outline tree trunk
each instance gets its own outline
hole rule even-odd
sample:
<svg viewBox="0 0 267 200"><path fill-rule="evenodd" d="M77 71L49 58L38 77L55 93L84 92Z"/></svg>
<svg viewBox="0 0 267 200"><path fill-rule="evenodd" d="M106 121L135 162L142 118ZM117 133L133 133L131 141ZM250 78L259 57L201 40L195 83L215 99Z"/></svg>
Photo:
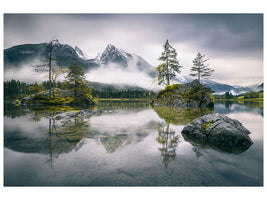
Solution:
<svg viewBox="0 0 267 200"><path fill-rule="evenodd" d="M168 62L168 58L167 60L167 85L170 85L169 75Z"/></svg>
<svg viewBox="0 0 267 200"><path fill-rule="evenodd" d="M51 98L51 88L52 84L51 80L52 68L51 64L52 56L52 43L50 47L49 45L49 98Z"/></svg>

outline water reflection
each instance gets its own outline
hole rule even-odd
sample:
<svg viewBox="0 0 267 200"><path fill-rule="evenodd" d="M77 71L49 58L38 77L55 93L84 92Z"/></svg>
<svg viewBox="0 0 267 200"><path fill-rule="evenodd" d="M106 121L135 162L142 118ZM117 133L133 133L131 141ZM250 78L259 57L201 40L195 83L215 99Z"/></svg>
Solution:
<svg viewBox="0 0 267 200"><path fill-rule="evenodd" d="M227 108L224 104L215 104L215 110L180 108L159 107L151 109L140 104L134 104L124 105L122 109L118 103L107 105L100 108L103 112L97 115L75 115L84 109L67 107L55 108L37 108L5 107L4 136L5 155L4 165L5 185L55 185L59 186L104 185L108 186L115 185L174 186L193 186L210 185L214 186L239 185L262 185L263 163L262 158L262 127L262 118L257 107L250 108L245 105L233 104ZM244 153L240 154L226 153L210 146L189 141L180 134L183 126L192 120L205 114L215 112L227 112L229 117L240 120L252 133L254 145ZM72 111L73 115L66 116L66 111Z"/></svg>
<svg viewBox="0 0 267 200"><path fill-rule="evenodd" d="M254 100L256 101L242 100L232 101L216 100L215 103L215 108L214 106L215 112L217 112L222 114L226 114L234 112L247 112L251 113L260 114L262 117L263 115L263 101L259 100L260 101Z"/></svg>
<svg viewBox="0 0 267 200"><path fill-rule="evenodd" d="M187 108L179 107L159 106L154 106L153 108L159 116L161 118L165 120L167 122L165 123L170 123L176 125L185 125L197 118L207 114L212 114L214 110L213 108Z"/></svg>
<svg viewBox="0 0 267 200"><path fill-rule="evenodd" d="M140 142L150 134L157 130L158 117L156 113L152 110L147 108L143 109L137 108L139 109L125 110L115 111L109 112L111 111L105 112L99 116L93 116L90 120L90 130L96 134L95 139L99 139L100 144L105 148L108 153L114 153L117 149L125 147L130 144L132 145L136 143Z"/></svg>
<svg viewBox="0 0 267 200"><path fill-rule="evenodd" d="M175 131L171 130L169 126L169 123L159 123L158 128L158 136L156 139L162 146L159 150L161 153L162 160L166 168L168 167L169 163L175 159L176 155L176 149L178 145L179 141L179 137L176 133L175 135Z"/></svg>
<svg viewBox="0 0 267 200"><path fill-rule="evenodd" d="M15 130L15 131L5 126L5 138L4 143L5 147L19 152L31 153L48 154L49 158L46 163L50 163L51 167L53 164L53 159L58 157L59 154L63 153L67 153L71 151L77 147L80 142L80 140L84 138L88 131L89 126L88 121L85 117L79 117L75 116L71 117L66 117L60 120L56 120L57 113L63 113L66 109L70 110L74 110L74 108L68 107L42 107L34 108L30 107L32 108L27 108L28 118L30 122L34 122L34 124L25 122L25 127L30 125L32 130L37 132L35 134L31 134L22 130L18 130L18 128L23 128L23 126L17 128L16 126L22 122L18 121L18 124L15 124ZM21 109L18 109L18 115L20 116Z"/></svg>
<svg viewBox="0 0 267 200"><path fill-rule="evenodd" d="M77 110L77 108L69 107L27 107L25 117L21 118L16 121L6 120L5 127L5 147L20 152L45 154L49 155L48 163L53 167L53 160L58 157L61 153L67 153L74 150L76 151L84 145L84 139L90 139L95 140L98 144L103 146L108 154L114 153L118 148L140 142L151 133L156 130L158 121L153 119L153 117L157 117L151 109L137 107L139 108L130 110L110 111L107 106L107 111L102 113L101 115L83 114L83 110ZM33 133L26 132L23 127L27 127L31 129ZM14 123L15 130L12 130L10 123ZM29 121L21 124L21 119ZM19 114L22 110L17 110ZM17 128L23 128L20 130Z"/></svg>
<svg viewBox="0 0 267 200"><path fill-rule="evenodd" d="M140 109L147 108L149 106L149 102L136 101L132 101L114 100L104 100L100 101L99 100L98 105L99 107L104 110L125 110L134 109Z"/></svg>

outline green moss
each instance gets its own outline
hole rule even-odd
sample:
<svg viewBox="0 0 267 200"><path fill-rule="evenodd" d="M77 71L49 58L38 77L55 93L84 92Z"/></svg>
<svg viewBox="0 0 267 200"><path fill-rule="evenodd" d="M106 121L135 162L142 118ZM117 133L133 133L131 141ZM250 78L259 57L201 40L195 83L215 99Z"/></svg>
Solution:
<svg viewBox="0 0 267 200"><path fill-rule="evenodd" d="M211 123L212 122L206 122L208 123L204 123L204 129L207 130Z"/></svg>
<svg viewBox="0 0 267 200"><path fill-rule="evenodd" d="M210 88L203 85L196 81L193 81L193 82L185 84L175 84L166 86L164 90L162 90L157 94L156 99L160 104L167 105L173 105L177 99L181 99L182 101L183 102L189 105L196 105L200 106L205 104L209 107L210 105L211 107L214 105L213 98L211 94L213 92Z"/></svg>
<svg viewBox="0 0 267 200"><path fill-rule="evenodd" d="M176 90L184 85L176 84L172 84L174 85L169 85L165 87L165 89L160 91L157 95L156 97L157 99L161 98L168 97L172 94L173 94L174 90Z"/></svg>
<svg viewBox="0 0 267 200"><path fill-rule="evenodd" d="M38 102L42 104L49 105L58 105L67 104L71 103L74 99L72 97L68 97L64 98L65 97L60 97L54 96L50 98L44 96L38 95L33 97L32 96L31 102L33 103L37 101Z"/></svg>

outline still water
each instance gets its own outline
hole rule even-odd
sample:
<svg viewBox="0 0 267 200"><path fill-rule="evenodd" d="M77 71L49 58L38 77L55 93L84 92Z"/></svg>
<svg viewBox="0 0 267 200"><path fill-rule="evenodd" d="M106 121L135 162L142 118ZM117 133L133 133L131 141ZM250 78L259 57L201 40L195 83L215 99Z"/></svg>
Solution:
<svg viewBox="0 0 267 200"><path fill-rule="evenodd" d="M215 104L214 109L188 109L163 107L151 108L143 103L101 102L98 109L103 110L92 115L85 115L77 117L57 117L59 113L59 108L24 108L5 105L4 116L4 186L10 186L263 186L263 107L256 104ZM221 113L239 121L251 132L250 136L254 144L247 151L237 154L220 151L209 147L187 142L183 137L181 131L185 125L194 119L209 113ZM73 110L74 108L67 107L60 110Z"/></svg>

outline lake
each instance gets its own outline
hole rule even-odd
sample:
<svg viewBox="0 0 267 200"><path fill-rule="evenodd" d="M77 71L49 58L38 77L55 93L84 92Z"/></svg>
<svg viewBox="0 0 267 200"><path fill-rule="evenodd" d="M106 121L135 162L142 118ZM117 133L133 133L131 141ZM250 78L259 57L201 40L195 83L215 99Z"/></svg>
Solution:
<svg viewBox="0 0 267 200"><path fill-rule="evenodd" d="M53 107L48 108L17 107L10 105L4 105L4 186L11 186L263 186L263 106L256 103L239 104L235 103L216 103L214 109L204 109L159 107L151 108L146 103L136 102L114 102L99 102L98 109L102 111L89 116L61 118L56 116L66 111L75 109L77 113L79 108L65 107L61 108ZM186 141L181 132L184 126L196 118L209 113L220 113L239 121L251 132L250 137L254 144L244 152L236 153L227 152L199 144Z"/></svg>

